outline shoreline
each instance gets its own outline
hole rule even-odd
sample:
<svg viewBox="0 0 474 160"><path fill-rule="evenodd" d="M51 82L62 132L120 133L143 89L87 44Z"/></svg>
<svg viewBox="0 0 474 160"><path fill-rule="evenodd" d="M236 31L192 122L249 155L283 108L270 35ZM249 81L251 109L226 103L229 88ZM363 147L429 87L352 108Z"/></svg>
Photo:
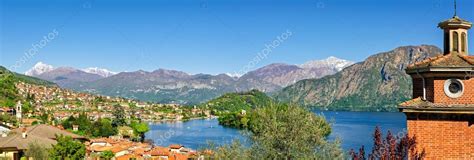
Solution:
<svg viewBox="0 0 474 160"><path fill-rule="evenodd" d="M143 121L148 123L148 124L152 123L153 124L159 123L176 122L185 122L193 120L197 120L210 119L208 120L212 119L216 119L219 117L217 116L212 116L210 117L199 117L191 118L184 120L169 119L153 120L143 120Z"/></svg>

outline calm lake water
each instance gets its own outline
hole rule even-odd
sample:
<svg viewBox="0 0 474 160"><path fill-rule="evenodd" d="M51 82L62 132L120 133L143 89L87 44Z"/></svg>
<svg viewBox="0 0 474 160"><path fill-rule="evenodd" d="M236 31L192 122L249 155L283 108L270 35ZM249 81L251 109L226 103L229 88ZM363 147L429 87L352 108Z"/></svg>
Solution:
<svg viewBox="0 0 474 160"><path fill-rule="evenodd" d="M341 112L325 111L323 112L315 111L316 114L323 114L328 120L332 122L332 127L333 131L329 138L332 140L338 137L342 140L342 145L343 149L348 150L352 148L357 149L363 145L366 147L366 152L370 151L373 143L372 140L372 135L376 126L380 126L385 135L388 130L395 134L404 132L406 128L405 114L399 113L375 112ZM146 134L146 139L153 139L156 145L165 146L172 144L180 144L193 149L205 148L210 140L211 141L216 144L230 143L234 139L239 139L242 141L246 141L239 130L231 128L223 127L219 125L217 119L211 119L209 120L194 120L186 122L175 122L151 124L150 125L151 130Z"/></svg>

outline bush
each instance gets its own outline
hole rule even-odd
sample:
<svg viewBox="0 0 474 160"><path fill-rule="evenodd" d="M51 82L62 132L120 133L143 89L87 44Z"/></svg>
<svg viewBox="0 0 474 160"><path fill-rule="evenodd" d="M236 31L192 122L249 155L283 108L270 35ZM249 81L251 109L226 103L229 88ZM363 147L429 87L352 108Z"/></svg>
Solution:
<svg viewBox="0 0 474 160"><path fill-rule="evenodd" d="M48 150L43 146L35 142L36 143L30 143L28 146L28 148L25 153L25 156L32 158L35 160L47 160L48 158Z"/></svg>
<svg viewBox="0 0 474 160"><path fill-rule="evenodd" d="M71 159L72 160L79 159L83 159L86 153L86 149L84 144L78 141L73 140L72 138L68 136L58 135L56 136L57 144L52 146L54 147L49 150L50 159L61 160L67 160Z"/></svg>
<svg viewBox="0 0 474 160"><path fill-rule="evenodd" d="M330 124L326 121L324 117L318 116L307 109L295 105L281 104L269 104L271 105L256 109L250 114L251 119L249 122L251 134L247 134L253 143L249 148L238 142L232 144L219 147L215 150L215 158L220 159L327 159L342 158L343 155L338 142L331 143L326 140L327 136L331 133L331 129Z"/></svg>
<svg viewBox="0 0 474 160"><path fill-rule="evenodd" d="M402 137L394 136L389 130L385 139L384 139L381 131L378 125L375 129L373 137L374 145L371 153L369 154L368 159L372 160L379 159L402 160L408 159L419 160L425 158L425 152L424 150L420 153L417 152L416 147L416 137L410 137L405 133ZM363 145L359 150L359 152L355 152L352 148L349 154L353 160L366 160L365 149Z"/></svg>

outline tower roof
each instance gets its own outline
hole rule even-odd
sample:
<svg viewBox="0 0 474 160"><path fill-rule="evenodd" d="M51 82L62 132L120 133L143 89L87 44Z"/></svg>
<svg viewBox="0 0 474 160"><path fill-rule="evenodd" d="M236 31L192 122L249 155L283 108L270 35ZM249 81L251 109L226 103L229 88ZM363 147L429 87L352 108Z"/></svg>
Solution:
<svg viewBox="0 0 474 160"><path fill-rule="evenodd" d="M418 62L407 66L407 72L410 73L410 71L424 69L422 70L431 71L436 71L431 69L448 68L470 68L470 70L473 70L474 66L474 56L462 55L455 52L446 55L442 55L434 57L429 58L423 61Z"/></svg>
<svg viewBox="0 0 474 160"><path fill-rule="evenodd" d="M459 28L470 29L472 27L472 23L466 20L462 19L459 17L455 15L455 16L447 20L443 21L438 24L438 27L442 29L455 29Z"/></svg>

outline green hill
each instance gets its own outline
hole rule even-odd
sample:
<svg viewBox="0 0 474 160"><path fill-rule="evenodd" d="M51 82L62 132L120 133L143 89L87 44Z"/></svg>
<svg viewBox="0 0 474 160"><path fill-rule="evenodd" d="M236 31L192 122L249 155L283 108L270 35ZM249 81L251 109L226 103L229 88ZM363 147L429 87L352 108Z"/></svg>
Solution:
<svg viewBox="0 0 474 160"><path fill-rule="evenodd" d="M12 107L15 105L15 101L19 99L17 89L15 85L15 83L19 82L20 81L31 84L41 85L45 85L50 86L55 85L54 83L43 80L36 78L12 72L8 70L4 67L0 66L0 106L3 107L3 106Z"/></svg>
<svg viewBox="0 0 474 160"><path fill-rule="evenodd" d="M0 75L3 76L8 75L12 75L12 77L13 81L17 82L20 81L31 84L40 85L53 86L57 85L55 83L44 80L34 77L24 75L9 71L9 70L2 66L0 66Z"/></svg>
<svg viewBox="0 0 474 160"><path fill-rule="evenodd" d="M269 104L274 101L272 99L264 93L257 90L252 90L247 92L233 93L228 93L209 101L206 103L199 105L202 107L206 107L210 109L219 112L239 112L242 110L250 110L254 108L261 107Z"/></svg>

